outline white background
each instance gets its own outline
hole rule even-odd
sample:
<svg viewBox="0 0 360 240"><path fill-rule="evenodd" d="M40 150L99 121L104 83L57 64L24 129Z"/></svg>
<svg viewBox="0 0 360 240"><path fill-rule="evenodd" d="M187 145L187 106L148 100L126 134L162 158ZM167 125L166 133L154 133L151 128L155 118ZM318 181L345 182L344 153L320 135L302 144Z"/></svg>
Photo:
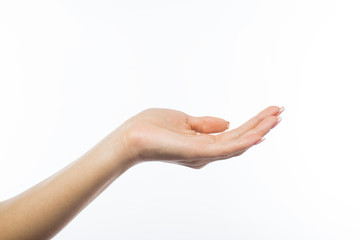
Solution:
<svg viewBox="0 0 360 240"><path fill-rule="evenodd" d="M149 107L164 107L180 110L195 116L217 116L230 121L230 128L236 127L268 105L286 106L281 124L268 135L266 141L253 148L240 157L213 163L200 170L156 162L137 165L124 174L64 229L54 239L230 239L360 239L360 211L359 114L360 46L360 7L358 1L258 1L205 1L195 0L173 1L157 0L135 1L11 1L1 0L0 8L0 199L4 200L32 186L76 159L128 118Z"/></svg>

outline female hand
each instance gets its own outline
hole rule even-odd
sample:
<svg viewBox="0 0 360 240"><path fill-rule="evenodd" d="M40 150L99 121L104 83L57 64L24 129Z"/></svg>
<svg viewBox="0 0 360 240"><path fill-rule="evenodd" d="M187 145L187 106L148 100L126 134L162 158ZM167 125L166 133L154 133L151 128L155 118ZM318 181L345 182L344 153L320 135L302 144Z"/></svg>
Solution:
<svg viewBox="0 0 360 240"><path fill-rule="evenodd" d="M120 131L119 138L127 153L135 163L153 160L160 160L174 163L194 168L200 168L213 161L239 156L252 146L262 141L262 137L268 133L282 119L278 116L285 109L274 106L265 109L238 128L216 135L211 135L208 133L217 133L222 132L228 129L228 122L222 119L213 117L198 117L190 116L182 112L174 110L154 108L148 109L132 117L117 129Z"/></svg>
<svg viewBox="0 0 360 240"><path fill-rule="evenodd" d="M277 116L284 110L274 106L267 108L241 126L230 131L224 132L228 127L228 123L222 119L211 117L193 117L182 112L168 109L148 109L131 118L78 159L52 176L17 196L0 203L0 227L1 239L49 239L59 231L89 203L97 196L114 180L134 164L145 161L154 160L161 160L179 164L194 168L200 168L213 161L238 156L255 144L259 143L264 135L281 120ZM217 135L211 135L208 133L218 133L225 132Z"/></svg>

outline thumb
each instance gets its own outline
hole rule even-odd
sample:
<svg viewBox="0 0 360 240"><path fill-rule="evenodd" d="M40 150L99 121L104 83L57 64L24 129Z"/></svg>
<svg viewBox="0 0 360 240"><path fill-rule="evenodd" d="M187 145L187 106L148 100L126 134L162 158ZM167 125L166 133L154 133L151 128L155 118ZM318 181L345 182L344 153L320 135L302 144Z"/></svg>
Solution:
<svg viewBox="0 0 360 240"><path fill-rule="evenodd" d="M204 117L195 117L189 116L189 123L191 127L191 129L197 132L202 133L216 133L224 131L228 129L229 127L229 122L225 121L224 119L213 117L206 116Z"/></svg>

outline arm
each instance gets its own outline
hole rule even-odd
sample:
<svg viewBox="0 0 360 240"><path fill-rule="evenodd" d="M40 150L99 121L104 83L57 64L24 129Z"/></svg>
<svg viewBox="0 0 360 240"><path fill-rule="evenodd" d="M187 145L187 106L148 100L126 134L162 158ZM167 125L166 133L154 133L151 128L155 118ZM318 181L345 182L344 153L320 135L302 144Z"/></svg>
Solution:
<svg viewBox="0 0 360 240"><path fill-rule="evenodd" d="M125 171L131 167L144 161L159 160L178 164L194 168L200 168L213 161L238 156L254 145L262 141L262 137L280 121L279 114L284 110L274 106L264 110L241 126L230 131L223 132L228 128L228 123L222 119L211 117L192 117L182 112L168 109L149 109L142 112L133 117L116 129L81 157L54 175L26 191L15 197L0 203L0 233L1 239L49 239L59 231L110 184ZM218 135L208 135L208 133L224 132Z"/></svg>

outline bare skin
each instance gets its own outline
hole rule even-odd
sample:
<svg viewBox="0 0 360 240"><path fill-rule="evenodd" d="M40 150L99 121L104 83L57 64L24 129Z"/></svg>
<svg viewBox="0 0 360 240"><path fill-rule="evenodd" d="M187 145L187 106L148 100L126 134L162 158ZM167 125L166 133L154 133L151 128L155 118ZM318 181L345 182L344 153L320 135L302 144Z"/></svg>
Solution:
<svg viewBox="0 0 360 240"><path fill-rule="evenodd" d="M197 169L203 167L213 161L226 159L240 155L254 145L260 143L263 137L281 120L279 116L284 109L274 106L265 109L238 128L224 132L228 127L228 122L220 118L208 117L193 117L179 111L167 109L148 109L134 116L121 125L81 157L60 171L19 195L0 203L0 239L48 239L52 237L71 221L74 217L118 177L128 169L141 162L158 160L178 164ZM221 133L214 135L208 133Z"/></svg>

